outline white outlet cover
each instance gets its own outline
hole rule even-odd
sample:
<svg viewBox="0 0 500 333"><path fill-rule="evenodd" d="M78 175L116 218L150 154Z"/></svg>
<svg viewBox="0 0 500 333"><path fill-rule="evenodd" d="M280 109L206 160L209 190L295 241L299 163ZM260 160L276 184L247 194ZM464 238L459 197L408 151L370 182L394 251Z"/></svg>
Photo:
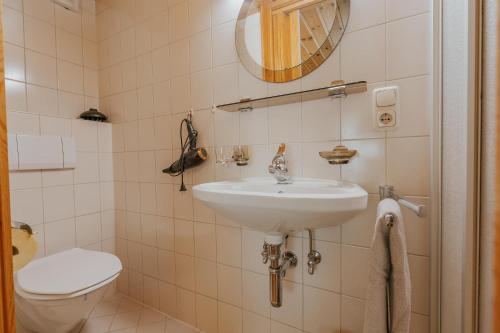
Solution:
<svg viewBox="0 0 500 333"><path fill-rule="evenodd" d="M389 86L391 87L386 87L374 89L372 95L372 110L373 124L376 129L383 130L390 130L396 128L397 124L398 114L400 106L399 93L399 86ZM386 113L392 116L392 120L389 122L384 124L381 120L381 116ZM378 106L377 100L379 102L382 95L385 102L382 104L392 104L394 105L382 106ZM390 97L391 101L394 95L395 96L395 100L393 104L392 101L388 102L387 98Z"/></svg>
<svg viewBox="0 0 500 333"><path fill-rule="evenodd" d="M396 113L392 110L384 110L386 111L381 111L377 112L377 117L376 115L377 121L377 127L381 128L394 127L395 127L396 123Z"/></svg>

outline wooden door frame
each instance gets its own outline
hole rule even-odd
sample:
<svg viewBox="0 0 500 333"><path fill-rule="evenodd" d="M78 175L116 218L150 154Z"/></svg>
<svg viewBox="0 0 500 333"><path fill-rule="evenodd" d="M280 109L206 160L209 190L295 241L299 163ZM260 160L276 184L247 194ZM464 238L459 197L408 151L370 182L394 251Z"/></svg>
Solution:
<svg viewBox="0 0 500 333"><path fill-rule="evenodd" d="M440 219L438 236L440 240L438 260L440 268L438 274L437 293L433 292L433 297L438 297L438 307L430 312L437 313L438 322L434 321L433 326L440 332L455 332L468 333L477 331L478 300L479 238L480 231L479 206L479 190L481 135L480 93L481 89L479 71L481 64L480 46L481 38L481 8L483 0L463 2L435 0L435 15L439 15L440 25L440 33L434 38L440 38L439 43L439 77L440 94L441 120L439 129L441 146L440 203L436 206Z"/></svg>
<svg viewBox="0 0 500 333"><path fill-rule="evenodd" d="M3 25L3 1L0 0L0 100L0 332L15 333L15 317L14 300L13 279L12 256L11 233L10 204L9 179L9 175L7 145L7 127L6 112L4 70Z"/></svg>

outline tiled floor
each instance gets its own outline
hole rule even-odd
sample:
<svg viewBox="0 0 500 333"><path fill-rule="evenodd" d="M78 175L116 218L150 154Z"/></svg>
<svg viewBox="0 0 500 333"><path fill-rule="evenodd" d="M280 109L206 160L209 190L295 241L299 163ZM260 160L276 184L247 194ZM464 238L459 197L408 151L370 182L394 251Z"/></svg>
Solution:
<svg viewBox="0 0 500 333"><path fill-rule="evenodd" d="M105 297L96 307L91 314L80 333L105 333L109 332L118 333L196 333L201 331L192 328L183 323L142 305L126 297L119 294Z"/></svg>

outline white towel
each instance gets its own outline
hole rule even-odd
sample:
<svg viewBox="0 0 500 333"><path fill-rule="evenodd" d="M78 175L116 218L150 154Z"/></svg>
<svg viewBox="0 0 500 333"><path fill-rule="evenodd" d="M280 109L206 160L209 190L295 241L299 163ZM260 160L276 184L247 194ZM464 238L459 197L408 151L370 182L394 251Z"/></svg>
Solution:
<svg viewBox="0 0 500 333"><path fill-rule="evenodd" d="M408 333L410 327L411 305L411 285L404 226L400 208L397 202L392 199L384 199L379 203L371 250L369 278L365 308L364 333ZM387 212L394 216L392 228L387 227L384 217ZM387 322L389 317L391 330L389 332ZM387 304L387 295L389 289L389 308ZM388 289L387 281L390 281ZM389 315L386 311L390 309Z"/></svg>

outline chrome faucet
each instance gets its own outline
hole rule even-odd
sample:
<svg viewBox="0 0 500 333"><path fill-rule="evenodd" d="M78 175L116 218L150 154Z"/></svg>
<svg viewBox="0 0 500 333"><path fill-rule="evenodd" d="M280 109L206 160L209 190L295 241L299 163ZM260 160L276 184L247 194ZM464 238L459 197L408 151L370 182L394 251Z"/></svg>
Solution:
<svg viewBox="0 0 500 333"><path fill-rule="evenodd" d="M285 153L286 145L283 143L281 143L277 152L268 168L269 173L273 175L279 184L288 184L292 182L291 176L288 174L287 161Z"/></svg>

